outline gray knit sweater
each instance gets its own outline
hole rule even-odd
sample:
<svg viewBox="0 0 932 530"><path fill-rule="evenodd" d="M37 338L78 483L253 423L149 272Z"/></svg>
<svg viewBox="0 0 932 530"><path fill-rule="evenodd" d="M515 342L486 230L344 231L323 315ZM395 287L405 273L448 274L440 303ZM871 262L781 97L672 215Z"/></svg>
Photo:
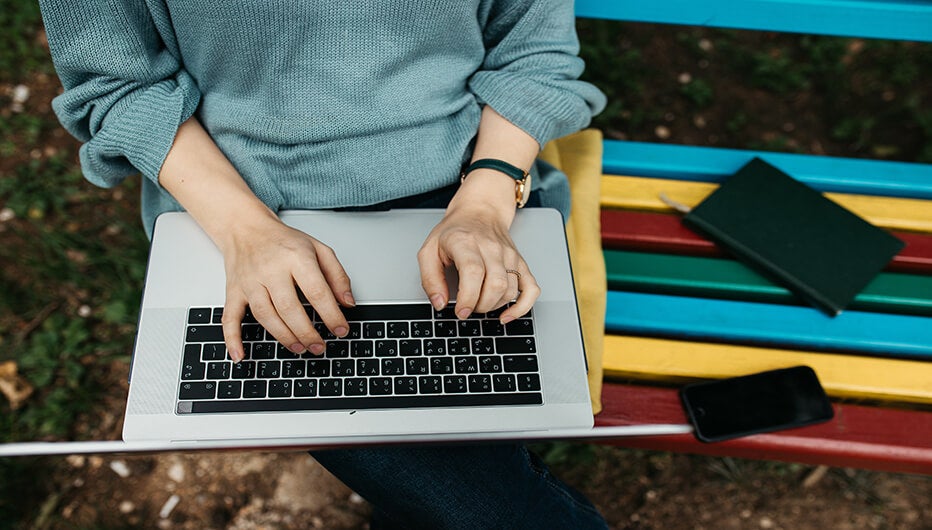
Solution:
<svg viewBox="0 0 932 530"><path fill-rule="evenodd" d="M604 96L591 85L576 80L581 71L572 0L40 0L54 64L65 89L52 105L65 128L82 142L80 158L85 177L99 186L114 186L130 174L143 174L143 218L148 231L159 212L182 209L157 183L157 175L180 124L195 114L256 195L273 209L360 206L429 191L455 182L476 133L482 105L487 104L542 143L582 128L604 105ZM545 187L553 175L537 175Z"/></svg>

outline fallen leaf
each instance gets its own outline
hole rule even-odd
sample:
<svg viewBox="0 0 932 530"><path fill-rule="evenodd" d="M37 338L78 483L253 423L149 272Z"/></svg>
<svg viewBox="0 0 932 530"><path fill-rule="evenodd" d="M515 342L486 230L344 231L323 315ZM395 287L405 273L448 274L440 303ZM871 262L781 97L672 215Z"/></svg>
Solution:
<svg viewBox="0 0 932 530"><path fill-rule="evenodd" d="M18 375L17 366L16 361L7 361L0 364L0 391L8 400L12 409L16 411L22 404L32 393L34 389L25 379Z"/></svg>

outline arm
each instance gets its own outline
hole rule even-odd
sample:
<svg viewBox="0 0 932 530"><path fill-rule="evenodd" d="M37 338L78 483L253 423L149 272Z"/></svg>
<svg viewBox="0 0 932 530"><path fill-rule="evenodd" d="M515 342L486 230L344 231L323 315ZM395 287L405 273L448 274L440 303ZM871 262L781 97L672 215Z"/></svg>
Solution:
<svg viewBox="0 0 932 530"><path fill-rule="evenodd" d="M348 330L347 323L337 304L354 305L349 279L331 248L301 232L284 225L253 193L197 120L192 117L181 126L158 176L159 183L179 201L211 238L223 254L226 273L226 299L222 321L227 348L233 360L238 362L244 356L240 326L247 304L259 322L280 342L297 354L308 350L316 354L324 353L324 342L312 325L297 295L295 286L299 287L331 331L338 336L344 336Z"/></svg>

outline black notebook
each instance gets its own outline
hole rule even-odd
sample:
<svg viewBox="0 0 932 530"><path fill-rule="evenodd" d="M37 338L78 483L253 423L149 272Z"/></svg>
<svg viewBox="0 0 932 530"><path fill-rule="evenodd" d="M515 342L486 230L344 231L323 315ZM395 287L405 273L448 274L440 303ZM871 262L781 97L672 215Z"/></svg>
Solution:
<svg viewBox="0 0 932 530"><path fill-rule="evenodd" d="M683 223L704 234L730 251L739 259L792 291L809 303L833 316L842 311L903 247L904 243L884 230L875 226L759 158L754 158L684 217Z"/></svg>

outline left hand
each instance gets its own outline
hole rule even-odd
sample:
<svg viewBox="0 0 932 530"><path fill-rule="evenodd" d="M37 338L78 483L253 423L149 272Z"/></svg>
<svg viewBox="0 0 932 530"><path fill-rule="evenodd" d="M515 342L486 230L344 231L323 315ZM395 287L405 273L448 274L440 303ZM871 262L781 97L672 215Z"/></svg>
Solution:
<svg viewBox="0 0 932 530"><path fill-rule="evenodd" d="M423 287L435 309L445 308L450 298L449 288L445 279L444 268L452 264L458 271L459 287L456 297L455 312L458 318L464 319L474 312L484 313L501 307L512 300L517 301L500 315L500 322L507 323L526 314L540 294L540 289L527 264L516 248L509 234L510 221L513 217L513 204L511 215L500 216L492 215L487 203L477 202L455 204L454 200L443 219L429 234L418 255Z"/></svg>

